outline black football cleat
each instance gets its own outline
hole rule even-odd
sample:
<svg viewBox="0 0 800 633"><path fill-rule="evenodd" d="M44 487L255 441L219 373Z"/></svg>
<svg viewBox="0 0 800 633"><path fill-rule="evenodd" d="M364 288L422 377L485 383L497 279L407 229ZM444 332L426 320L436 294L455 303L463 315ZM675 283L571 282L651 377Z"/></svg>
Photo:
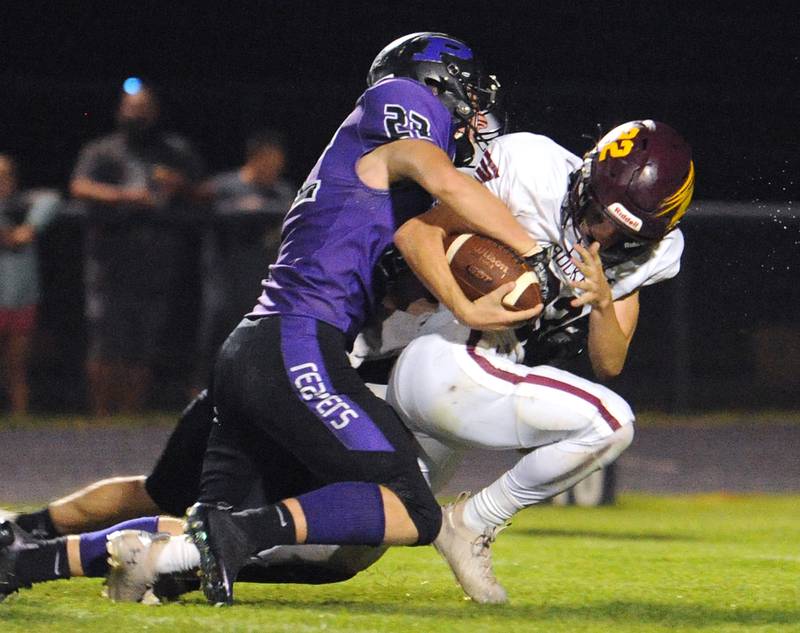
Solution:
<svg viewBox="0 0 800 633"><path fill-rule="evenodd" d="M21 588L30 588L31 584L21 582L16 571L16 562L20 551L37 545L38 541L11 521L0 521L0 603L7 597Z"/></svg>
<svg viewBox="0 0 800 633"><path fill-rule="evenodd" d="M188 510L186 518L186 533L200 551L200 575L201 587L208 602L216 606L233 604L233 584L239 571L249 558L249 551L246 538L243 532L235 526L231 512L231 507L226 505L217 505L197 502Z"/></svg>

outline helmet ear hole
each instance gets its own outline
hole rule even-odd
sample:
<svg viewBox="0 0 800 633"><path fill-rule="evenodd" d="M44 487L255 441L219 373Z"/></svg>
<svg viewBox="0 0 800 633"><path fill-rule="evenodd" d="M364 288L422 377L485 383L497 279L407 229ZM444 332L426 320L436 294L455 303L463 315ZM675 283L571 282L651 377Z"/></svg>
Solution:
<svg viewBox="0 0 800 633"><path fill-rule="evenodd" d="M440 86L440 82L439 82L432 78L425 78L423 83L427 86L434 89L434 94L438 95L441 89Z"/></svg>

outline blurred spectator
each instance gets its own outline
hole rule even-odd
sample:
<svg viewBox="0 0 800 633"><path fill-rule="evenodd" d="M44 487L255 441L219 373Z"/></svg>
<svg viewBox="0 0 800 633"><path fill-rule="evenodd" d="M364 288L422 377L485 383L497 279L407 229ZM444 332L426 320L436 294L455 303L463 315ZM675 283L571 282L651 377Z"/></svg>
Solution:
<svg viewBox="0 0 800 633"><path fill-rule="evenodd" d="M159 102L152 86L126 82L116 115L117 129L112 134L90 142L81 150L70 186L72 195L83 202L86 224L85 263L86 312L89 342L87 372L91 409L96 416L141 411L147 403L155 366L170 351L171 322L188 328L195 320L176 313L191 286L200 228L200 207L193 198L202 172L201 161L186 139L161 129Z"/></svg>
<svg viewBox="0 0 800 633"><path fill-rule="evenodd" d="M199 336L199 353L196 383L206 387L211 363L218 347L242 318L256 303L260 290L260 281L265 277L268 266L277 259L282 221L295 196L296 188L283 177L286 164L286 136L276 130L261 130L248 137L246 144L246 162L238 169L218 174L203 185L203 197L209 200L213 210L211 227L206 236L203 259L203 303Z"/></svg>
<svg viewBox="0 0 800 633"><path fill-rule="evenodd" d="M15 161L7 155L0 154L0 349L5 378L5 384L12 415L23 415L27 413L29 402L28 367L32 336L36 324L37 308L40 298L40 287L36 238L54 218L62 201L57 193L46 190L19 190L17 171Z"/></svg>

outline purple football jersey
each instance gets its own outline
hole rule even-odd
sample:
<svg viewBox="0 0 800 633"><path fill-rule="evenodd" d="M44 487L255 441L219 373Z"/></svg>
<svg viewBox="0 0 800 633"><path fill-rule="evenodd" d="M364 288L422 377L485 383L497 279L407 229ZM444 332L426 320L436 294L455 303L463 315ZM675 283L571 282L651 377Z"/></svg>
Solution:
<svg viewBox="0 0 800 633"><path fill-rule="evenodd" d="M432 203L431 195L411 181L395 184L388 191L372 189L362 183L355 170L358 159L383 144L403 138L428 140L444 150L452 159L455 149L451 115L424 84L405 78L383 80L367 90L357 101L355 109L340 126L301 188L284 222L279 256L262 285L264 289L251 315L277 314L307 316L329 323L353 338L374 308L373 270L380 256L391 243L396 229L410 218L426 211Z"/></svg>

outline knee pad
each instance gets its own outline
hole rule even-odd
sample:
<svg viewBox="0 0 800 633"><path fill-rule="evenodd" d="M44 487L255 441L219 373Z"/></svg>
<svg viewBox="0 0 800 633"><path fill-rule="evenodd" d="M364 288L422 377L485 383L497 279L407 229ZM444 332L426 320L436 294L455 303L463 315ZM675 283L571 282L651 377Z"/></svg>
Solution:
<svg viewBox="0 0 800 633"><path fill-rule="evenodd" d="M431 493L429 499L421 500L417 499L413 501L400 497L404 504L408 513L418 532L418 539L415 545L427 545L432 543L438 535L441 528L442 518L442 510Z"/></svg>

